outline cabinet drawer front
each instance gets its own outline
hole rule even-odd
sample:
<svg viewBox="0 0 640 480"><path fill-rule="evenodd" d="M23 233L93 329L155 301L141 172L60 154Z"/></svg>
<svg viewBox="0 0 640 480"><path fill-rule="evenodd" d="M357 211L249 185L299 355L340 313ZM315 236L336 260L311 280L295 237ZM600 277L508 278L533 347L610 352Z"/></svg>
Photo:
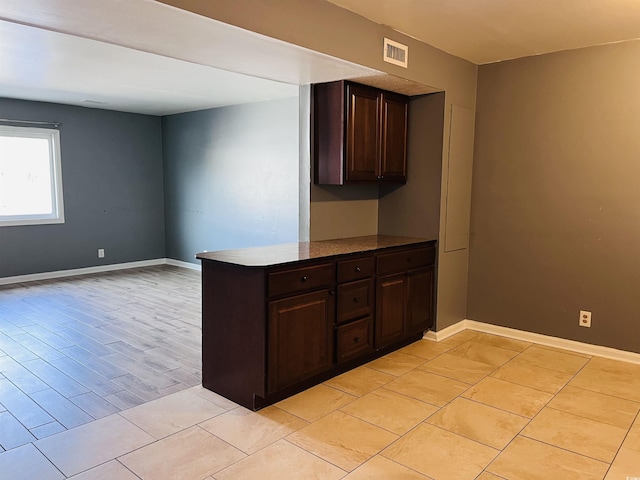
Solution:
<svg viewBox="0 0 640 480"><path fill-rule="evenodd" d="M373 351L373 322L371 317L356 321L337 328L337 364L358 356Z"/></svg>
<svg viewBox="0 0 640 480"><path fill-rule="evenodd" d="M334 264L324 264L271 273L268 275L268 295L272 297L277 296L331 286L334 282L335 274L335 269Z"/></svg>
<svg viewBox="0 0 640 480"><path fill-rule="evenodd" d="M337 303L337 321L339 323L365 316L371 315L373 307L374 297L374 279L367 279L340 285L337 290L338 294Z"/></svg>
<svg viewBox="0 0 640 480"><path fill-rule="evenodd" d="M411 270L418 268L429 266L434 264L435 260L435 247L430 246L423 248L419 248L392 253L379 255L377 258L377 273L380 275Z"/></svg>
<svg viewBox="0 0 640 480"><path fill-rule="evenodd" d="M337 275L339 283L348 282L373 276L375 272L374 265L374 261L373 257L364 257L359 259L347 260L338 262L337 268L338 273Z"/></svg>

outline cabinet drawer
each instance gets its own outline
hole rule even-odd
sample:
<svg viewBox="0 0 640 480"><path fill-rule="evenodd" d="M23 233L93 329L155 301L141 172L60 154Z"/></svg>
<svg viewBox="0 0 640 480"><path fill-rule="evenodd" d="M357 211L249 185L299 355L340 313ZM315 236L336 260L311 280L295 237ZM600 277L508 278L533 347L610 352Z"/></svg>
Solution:
<svg viewBox="0 0 640 480"><path fill-rule="evenodd" d="M306 267L270 273L268 276L268 295L272 297L277 296L331 286L334 282L335 274L335 268L334 264L324 264L320 265Z"/></svg>
<svg viewBox="0 0 640 480"><path fill-rule="evenodd" d="M337 322L340 323L358 318L371 315L374 303L374 279L366 279L358 281L339 285L337 291Z"/></svg>
<svg viewBox="0 0 640 480"><path fill-rule="evenodd" d="M411 270L427 266L433 265L435 261L435 247L430 246L428 247L405 250L398 252L379 255L377 258L377 273L381 275L398 272Z"/></svg>
<svg viewBox="0 0 640 480"><path fill-rule="evenodd" d="M369 352L373 351L373 322L371 317L356 321L337 328L337 363L343 362Z"/></svg>
<svg viewBox="0 0 640 480"><path fill-rule="evenodd" d="M373 276L375 272L374 267L374 261L373 257L363 257L351 260L339 261L337 267L337 277L339 283L348 282Z"/></svg>

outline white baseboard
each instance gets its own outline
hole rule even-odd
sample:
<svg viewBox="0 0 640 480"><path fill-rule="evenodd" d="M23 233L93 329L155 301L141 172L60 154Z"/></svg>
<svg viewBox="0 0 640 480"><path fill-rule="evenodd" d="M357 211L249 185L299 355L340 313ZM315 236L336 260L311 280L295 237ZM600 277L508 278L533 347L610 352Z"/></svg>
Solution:
<svg viewBox="0 0 640 480"><path fill-rule="evenodd" d="M169 265L197 270L201 270L199 265L166 258L160 258L149 260L123 263L73 269L31 274L0 278L0 285L4 285L29 282L74 276L98 273L120 270L160 265Z"/></svg>
<svg viewBox="0 0 640 480"><path fill-rule="evenodd" d="M201 265L177 260L168 258L165 258L165 264L178 267L194 270L201 271Z"/></svg>
<svg viewBox="0 0 640 480"><path fill-rule="evenodd" d="M467 324L467 320L464 320L438 331L427 331L422 338L437 342L441 341L465 330L468 328Z"/></svg>
<svg viewBox="0 0 640 480"><path fill-rule="evenodd" d="M608 347L585 343L509 328L466 319L436 332L429 331L424 334L423 338L438 342L450 337L465 330L470 330L493 334L510 338L558 348L579 353L632 363L640 364L640 354L616 349Z"/></svg>

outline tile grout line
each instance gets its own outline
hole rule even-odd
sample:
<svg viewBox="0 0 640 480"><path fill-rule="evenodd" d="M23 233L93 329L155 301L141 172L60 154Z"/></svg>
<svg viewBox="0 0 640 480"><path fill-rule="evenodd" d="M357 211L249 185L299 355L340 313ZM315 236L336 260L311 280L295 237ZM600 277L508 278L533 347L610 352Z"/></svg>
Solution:
<svg viewBox="0 0 640 480"><path fill-rule="evenodd" d="M611 463L610 464L605 475L605 477L606 477L613 466L617 457L622 449L627 438L631 432L631 430L633 427L636 421L640 420L640 412L638 412L631 423L631 425L627 431L627 432L616 452Z"/></svg>

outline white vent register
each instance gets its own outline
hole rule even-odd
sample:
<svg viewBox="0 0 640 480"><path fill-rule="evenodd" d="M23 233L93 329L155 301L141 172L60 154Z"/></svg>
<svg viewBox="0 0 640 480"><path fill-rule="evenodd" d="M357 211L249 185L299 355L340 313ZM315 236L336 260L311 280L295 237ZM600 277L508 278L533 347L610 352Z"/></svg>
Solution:
<svg viewBox="0 0 640 480"><path fill-rule="evenodd" d="M408 46L399 43L384 37L383 52L383 60L386 62L397 65L402 67L407 68L408 64Z"/></svg>

